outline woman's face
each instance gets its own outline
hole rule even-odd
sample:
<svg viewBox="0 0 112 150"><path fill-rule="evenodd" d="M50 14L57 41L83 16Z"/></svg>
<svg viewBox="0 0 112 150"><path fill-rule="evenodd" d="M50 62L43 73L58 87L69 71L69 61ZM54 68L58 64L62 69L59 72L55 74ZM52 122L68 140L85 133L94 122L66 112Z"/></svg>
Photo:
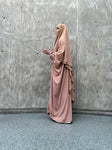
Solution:
<svg viewBox="0 0 112 150"><path fill-rule="evenodd" d="M57 30L60 28L57 26L56 29Z"/></svg>
<svg viewBox="0 0 112 150"><path fill-rule="evenodd" d="M60 25L59 24L56 28L56 32L55 33L56 37L57 37L62 29Z"/></svg>
<svg viewBox="0 0 112 150"><path fill-rule="evenodd" d="M57 25L56 30L56 34L58 34L60 30L58 29L60 29Z"/></svg>

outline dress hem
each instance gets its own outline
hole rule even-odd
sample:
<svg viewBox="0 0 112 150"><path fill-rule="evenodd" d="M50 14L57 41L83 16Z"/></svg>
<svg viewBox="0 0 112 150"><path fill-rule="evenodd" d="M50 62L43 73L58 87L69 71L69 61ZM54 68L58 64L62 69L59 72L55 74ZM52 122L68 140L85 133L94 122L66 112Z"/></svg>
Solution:
<svg viewBox="0 0 112 150"><path fill-rule="evenodd" d="M58 121L51 116L50 117L50 112L47 112L47 113L52 120L58 123L63 123L71 124L71 123L73 122L72 121L72 120L65 122L61 121ZM72 122L69 123L67 122Z"/></svg>

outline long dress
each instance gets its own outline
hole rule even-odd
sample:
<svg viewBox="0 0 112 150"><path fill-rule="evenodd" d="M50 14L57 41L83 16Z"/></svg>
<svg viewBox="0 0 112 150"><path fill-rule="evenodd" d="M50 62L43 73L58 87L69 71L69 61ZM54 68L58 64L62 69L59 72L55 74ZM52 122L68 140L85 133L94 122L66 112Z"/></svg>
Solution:
<svg viewBox="0 0 112 150"><path fill-rule="evenodd" d="M72 120L72 107L71 94L69 93L69 89L68 85L69 81L69 74L68 70L61 61L57 60L56 56L54 52L53 51L50 55L50 57L52 61L51 75L50 90L50 95L47 107L47 114L49 114L50 118L59 123L64 123L71 122Z"/></svg>

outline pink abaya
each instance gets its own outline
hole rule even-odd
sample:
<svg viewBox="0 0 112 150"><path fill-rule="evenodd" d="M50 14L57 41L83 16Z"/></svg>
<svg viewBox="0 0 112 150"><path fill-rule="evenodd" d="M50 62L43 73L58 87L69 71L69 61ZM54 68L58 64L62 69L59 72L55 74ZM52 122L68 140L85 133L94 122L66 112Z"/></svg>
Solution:
<svg viewBox="0 0 112 150"><path fill-rule="evenodd" d="M57 60L55 53L56 52L52 52L50 55L50 57L52 61L51 77L50 88L50 95L47 108L47 113L49 114L50 118L57 122L61 123L65 123L73 121L72 120L72 107L71 94L69 93L69 89L68 85L69 81L69 71L64 65L61 61Z"/></svg>

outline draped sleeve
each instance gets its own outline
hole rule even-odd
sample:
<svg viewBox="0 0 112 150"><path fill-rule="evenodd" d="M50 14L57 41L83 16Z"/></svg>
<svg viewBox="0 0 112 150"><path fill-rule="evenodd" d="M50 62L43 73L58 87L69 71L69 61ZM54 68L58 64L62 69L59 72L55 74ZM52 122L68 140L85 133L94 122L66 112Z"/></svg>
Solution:
<svg viewBox="0 0 112 150"><path fill-rule="evenodd" d="M51 60L55 59L54 58L54 52L51 52L50 55L49 55Z"/></svg>
<svg viewBox="0 0 112 150"><path fill-rule="evenodd" d="M57 60L61 61L62 62L64 58L65 50L64 45L61 45L58 49L57 53L56 51L55 53Z"/></svg>
<svg viewBox="0 0 112 150"><path fill-rule="evenodd" d="M50 57L53 62L55 69L59 69L61 64L61 61L57 59L56 54L55 52L51 52L50 55Z"/></svg>
<svg viewBox="0 0 112 150"><path fill-rule="evenodd" d="M57 49L59 50L55 52L51 52L50 55L50 59L53 60L54 60L54 57L56 57L56 59L60 62L62 62L64 57L65 51L63 44L62 46L61 46Z"/></svg>

